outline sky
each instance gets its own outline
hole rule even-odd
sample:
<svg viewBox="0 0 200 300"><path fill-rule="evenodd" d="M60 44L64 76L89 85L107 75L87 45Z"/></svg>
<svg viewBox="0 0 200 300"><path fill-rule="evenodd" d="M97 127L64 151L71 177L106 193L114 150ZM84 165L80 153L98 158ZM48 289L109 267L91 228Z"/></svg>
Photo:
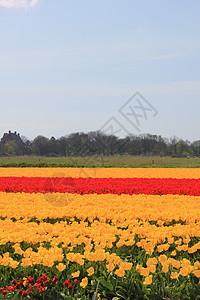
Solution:
<svg viewBox="0 0 200 300"><path fill-rule="evenodd" d="M99 1L87 0L0 0L0 135L9 130L17 132L31 140L40 135L58 138L74 132L86 132L100 130L105 133L112 133L119 136L134 135L147 133L161 135L167 138L175 136L192 142L200 139L199 123L200 107L200 0L170 0L166 1L104 0Z"/></svg>

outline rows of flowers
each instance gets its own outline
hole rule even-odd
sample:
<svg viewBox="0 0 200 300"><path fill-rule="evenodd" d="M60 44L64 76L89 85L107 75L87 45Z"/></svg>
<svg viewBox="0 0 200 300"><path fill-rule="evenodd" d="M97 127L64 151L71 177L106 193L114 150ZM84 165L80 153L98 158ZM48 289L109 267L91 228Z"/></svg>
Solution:
<svg viewBox="0 0 200 300"><path fill-rule="evenodd" d="M7 192L15 192L38 193L46 193L53 192L83 194L107 194L105 193L114 194L127 194L131 195L134 194L161 195L166 194L200 196L200 179L185 179L163 178L90 178L92 177L84 178L60 177L0 177L0 191Z"/></svg>
<svg viewBox="0 0 200 300"><path fill-rule="evenodd" d="M9 169L9 175L14 175L10 183L10 191L0 191L0 299L90 299L94 300L101 299L197 299L200 292L200 196L185 195L186 187L177 194L170 193L158 195L141 193L135 194L129 194L123 184L133 182L147 182L147 178L143 179L126 177L122 178L84 178L73 177L65 179L63 176L50 178L33 176L33 171L43 173L43 169L32 169L28 177L20 177L22 170ZM83 191L90 183L99 181L104 182L104 187L116 181L115 193L108 192L99 194L93 191L86 193L66 193L54 192L58 186L66 185L67 180L71 187L77 187L79 182L87 182L87 186L81 185ZM43 186L50 184L54 190L49 193L44 191L35 193L25 192L18 192L11 188L15 181L20 185L24 185L23 180L29 180L29 188L38 180L43 180ZM188 176L180 179L158 179L157 189L161 188L161 182L198 182L199 179L190 177L190 169L186 169ZM149 183L155 183L157 179L149 178L148 188L154 191L153 186ZM2 178L9 181L11 176L0 178L0 187L4 184ZM102 169L102 172L110 174L111 169ZM116 189L124 189L124 193L116 193ZM103 183L99 187L96 183L96 189L103 188ZM115 175L119 172L113 168ZM143 191L147 185L143 184ZM181 186L177 183L177 190ZM200 190L196 185L197 193Z"/></svg>

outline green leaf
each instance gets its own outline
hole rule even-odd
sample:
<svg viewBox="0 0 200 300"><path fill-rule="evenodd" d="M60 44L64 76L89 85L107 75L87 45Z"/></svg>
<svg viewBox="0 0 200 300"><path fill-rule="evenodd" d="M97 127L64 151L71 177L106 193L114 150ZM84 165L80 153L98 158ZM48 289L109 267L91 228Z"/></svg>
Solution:
<svg viewBox="0 0 200 300"><path fill-rule="evenodd" d="M18 298L18 292L17 292L12 299L13 300L17 300Z"/></svg>
<svg viewBox="0 0 200 300"><path fill-rule="evenodd" d="M112 284L109 282L102 279L101 282L102 285L111 291L113 291L113 289L114 289Z"/></svg>
<svg viewBox="0 0 200 300"><path fill-rule="evenodd" d="M107 278L107 274L104 270L102 273L105 278Z"/></svg>
<svg viewBox="0 0 200 300"><path fill-rule="evenodd" d="M122 295L121 294L117 292L116 294L120 296L122 298L126 300L127 300L127 297Z"/></svg>

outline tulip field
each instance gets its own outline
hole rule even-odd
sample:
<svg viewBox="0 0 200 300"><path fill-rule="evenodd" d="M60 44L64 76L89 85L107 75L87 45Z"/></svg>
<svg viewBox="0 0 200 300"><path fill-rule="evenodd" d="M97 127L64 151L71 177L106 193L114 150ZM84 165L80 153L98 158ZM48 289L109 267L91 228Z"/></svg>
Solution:
<svg viewBox="0 0 200 300"><path fill-rule="evenodd" d="M0 299L67 299L82 300L157 299L200 299L200 169L196 168L95 168L52 168L0 168Z"/></svg>

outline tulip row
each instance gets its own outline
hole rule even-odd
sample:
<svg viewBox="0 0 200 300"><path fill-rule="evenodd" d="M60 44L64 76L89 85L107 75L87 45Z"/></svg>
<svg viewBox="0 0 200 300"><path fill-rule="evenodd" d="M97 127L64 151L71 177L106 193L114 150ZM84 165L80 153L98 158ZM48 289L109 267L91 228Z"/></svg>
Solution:
<svg viewBox="0 0 200 300"><path fill-rule="evenodd" d="M89 177L102 178L174 178L178 179L191 178L200 178L200 168L0 168L0 177L8 176L9 177L15 176L16 177L24 176L25 177L71 177L76 178L80 177L85 178Z"/></svg>
<svg viewBox="0 0 200 300"><path fill-rule="evenodd" d="M41 222L46 219L69 219L74 223L74 218L83 221L87 218L92 224L95 220L99 220L103 224L110 221L112 225L119 224L126 225L137 224L140 220L144 222L159 222L159 226L163 228L169 228L161 225L173 223L173 221L190 225L197 226L200 219L200 197L183 195L123 195L106 194L96 195L98 194L83 195L63 193L39 193L35 194L19 193L10 193L0 192L0 218L6 218L6 220L0 220L0 233L5 222L11 222L6 228L11 228L12 218L18 220L23 219L20 224L26 223L34 217ZM16 222L12 224L15 228L12 229L14 233L16 226Z"/></svg>
<svg viewBox="0 0 200 300"><path fill-rule="evenodd" d="M7 192L15 192L38 193L51 193L56 192L65 193L88 194L119 194L127 194L131 195L134 194L161 195L166 194L200 196L200 179L194 179L154 178L83 178L61 177L0 177L0 191Z"/></svg>

